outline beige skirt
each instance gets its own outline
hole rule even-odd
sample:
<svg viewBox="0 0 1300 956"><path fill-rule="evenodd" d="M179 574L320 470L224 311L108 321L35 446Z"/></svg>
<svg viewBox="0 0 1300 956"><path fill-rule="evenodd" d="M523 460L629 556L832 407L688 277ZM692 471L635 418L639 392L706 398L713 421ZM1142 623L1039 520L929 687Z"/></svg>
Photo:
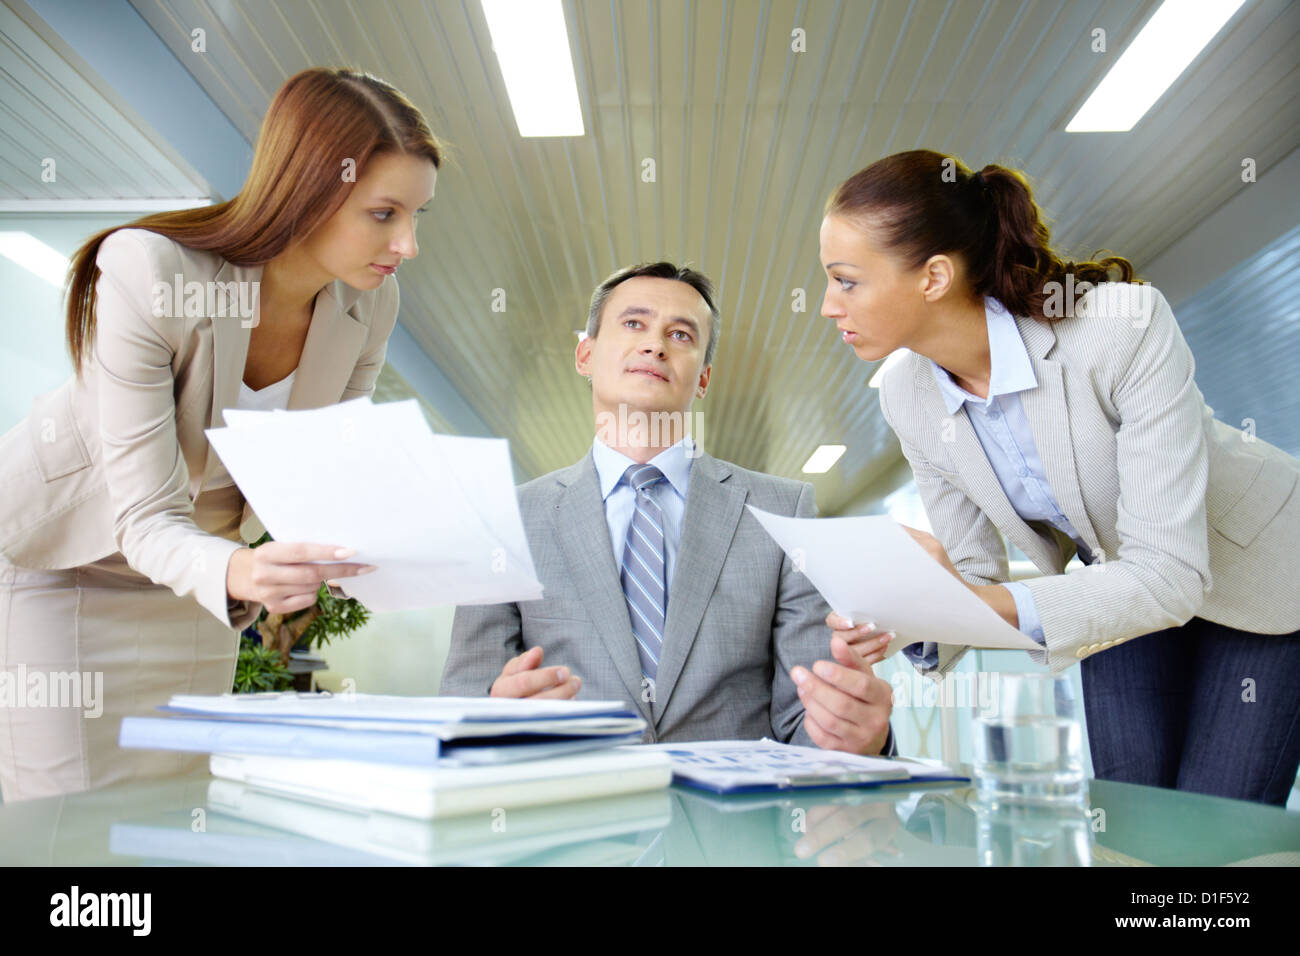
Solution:
<svg viewBox="0 0 1300 956"><path fill-rule="evenodd" d="M216 694L231 691L237 658L238 632L226 626L189 596L184 598L131 569L119 552L87 566L53 571L19 568L0 558L0 791L5 802L69 793L129 780L190 772L206 765L206 755L122 749L117 744L121 720L128 715L150 715L175 694ZM207 513L207 530L228 532L230 518ZM228 514L233 503L223 502L218 511Z"/></svg>

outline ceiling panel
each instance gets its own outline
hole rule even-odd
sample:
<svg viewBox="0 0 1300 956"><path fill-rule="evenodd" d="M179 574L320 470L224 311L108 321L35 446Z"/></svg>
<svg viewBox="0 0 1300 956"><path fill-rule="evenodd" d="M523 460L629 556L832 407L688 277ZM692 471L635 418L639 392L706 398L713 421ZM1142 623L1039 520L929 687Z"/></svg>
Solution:
<svg viewBox="0 0 1300 956"><path fill-rule="evenodd" d="M185 199L209 196L209 189L194 172L182 169L135 119L124 114L113 97L97 88L97 79L47 28L39 33L11 7L0 4L0 200L75 201L91 199ZM44 170L53 169L52 182Z"/></svg>

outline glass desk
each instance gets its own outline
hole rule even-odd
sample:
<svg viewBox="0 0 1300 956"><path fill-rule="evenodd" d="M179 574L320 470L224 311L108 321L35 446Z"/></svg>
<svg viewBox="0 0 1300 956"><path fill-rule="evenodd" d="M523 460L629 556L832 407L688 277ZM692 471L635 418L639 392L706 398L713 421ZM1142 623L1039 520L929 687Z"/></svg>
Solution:
<svg viewBox="0 0 1300 956"><path fill-rule="evenodd" d="M996 865L1191 866L1300 864L1300 814L1279 808L1134 785L1091 780L1089 806L1061 813L981 807L966 784L895 785L874 789L827 789L768 796L716 797L678 786L652 793L480 814L431 822L328 808L269 794L202 773L0 806L0 864L76 866L186 864L209 865L670 865L804 866L813 865L952 866Z"/></svg>

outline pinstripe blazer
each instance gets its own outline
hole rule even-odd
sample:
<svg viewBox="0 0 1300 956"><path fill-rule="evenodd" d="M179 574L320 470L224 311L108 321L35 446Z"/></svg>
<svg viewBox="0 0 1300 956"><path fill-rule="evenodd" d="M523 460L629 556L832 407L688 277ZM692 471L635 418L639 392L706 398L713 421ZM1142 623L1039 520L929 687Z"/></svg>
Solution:
<svg viewBox="0 0 1300 956"><path fill-rule="evenodd" d="M203 429L223 426L222 409L236 406L251 335L251 320L244 321L235 298L261 280L262 266L236 266L215 253L194 250L150 230L121 229L108 236L99 247L95 345L80 382L74 377L57 390L37 397L27 418L0 438L0 553L15 566L40 569L77 568L120 550L132 568L183 596L192 594L201 605L231 627L244 627L260 613L260 605L227 601L226 575L229 558L241 543L203 532L193 521L194 500L220 469ZM336 280L318 294L289 402L290 409L313 408L372 394L398 310L397 280L389 276L377 289L362 292ZM154 291L158 287L200 290L201 297L181 315ZM260 536L262 528L245 504L242 524L249 541ZM187 291L171 299L189 300Z"/></svg>
<svg viewBox="0 0 1300 956"><path fill-rule="evenodd" d="M546 595L538 601L457 608L441 689L443 695L478 696L486 694L508 660L537 644L544 647L544 666L565 665L583 679L581 694L587 698L633 700L648 725L644 741L756 738L765 737L815 747L803 727L803 710L788 669L830 657L826 602L744 507L746 503L781 515L815 516L814 494L810 484L753 472L703 454L692 465L676 567L668 599L664 642L654 701L647 700L627 606L613 558L597 472L590 453L578 463L521 485L518 496L533 559Z"/></svg>
<svg viewBox="0 0 1300 956"><path fill-rule="evenodd" d="M911 466L935 534L966 581L980 585L1009 580L1004 536L1020 547L1044 576L1026 580L1041 616L1046 651L1029 653L1058 673L1080 659L1138 636L1184 623L1194 616L1253 633L1286 634L1300 629L1300 494L1296 491L1300 462L1272 445L1214 419L1193 379L1193 358L1164 296L1149 285L1104 283L1082 297L1073 315L1050 324L1025 317L1015 318L1039 384L1019 395L1047 476L1063 512L1099 560L1092 566L1062 573L1075 547L1066 536L1044 524L1022 522L1003 492L963 408L949 417L926 358L913 354L887 374L880 390L880 406ZM966 648L940 644L937 674L949 671Z"/></svg>

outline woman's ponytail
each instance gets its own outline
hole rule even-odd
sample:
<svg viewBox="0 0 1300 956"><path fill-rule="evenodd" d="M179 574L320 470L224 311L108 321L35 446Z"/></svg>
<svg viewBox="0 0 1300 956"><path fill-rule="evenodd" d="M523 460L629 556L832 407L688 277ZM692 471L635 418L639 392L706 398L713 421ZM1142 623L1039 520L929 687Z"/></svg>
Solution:
<svg viewBox="0 0 1300 956"><path fill-rule="evenodd" d="M1069 284L1136 281L1136 273L1130 261L1113 255L1082 262L1065 261L1050 248L1050 232L1021 171L990 164L975 173L955 158L931 150L916 150L890 155L863 169L838 187L827 203L826 214L848 217L868 229L885 248L912 268L920 268L933 254L960 254L966 265L974 295L995 297L1013 313L1050 321L1062 314L1052 307L1053 297Z"/></svg>
<svg viewBox="0 0 1300 956"><path fill-rule="evenodd" d="M1075 289L1083 283L1130 282L1137 276L1132 265L1126 258L1110 255L1093 261L1075 262L1061 259L1050 247L1050 233L1025 177L1019 171L996 165L988 165L978 174L985 184L993 225L991 243L981 264L976 290L998 299L1014 314L1050 319L1060 317L1047 304L1053 293L1053 284L1064 287L1071 275Z"/></svg>

